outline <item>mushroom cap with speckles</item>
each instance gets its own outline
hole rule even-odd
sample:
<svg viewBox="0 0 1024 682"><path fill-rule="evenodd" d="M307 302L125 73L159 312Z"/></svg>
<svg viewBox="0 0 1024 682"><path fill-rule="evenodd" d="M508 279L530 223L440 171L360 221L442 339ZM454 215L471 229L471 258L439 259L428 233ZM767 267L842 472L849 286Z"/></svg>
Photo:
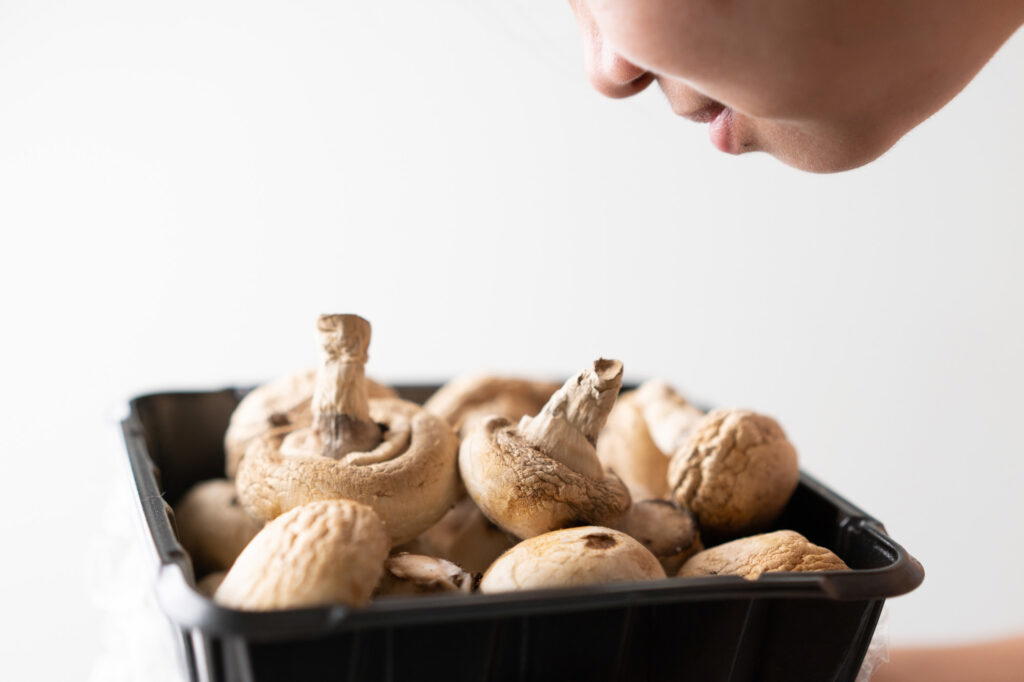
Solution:
<svg viewBox="0 0 1024 682"><path fill-rule="evenodd" d="M623 513L631 502L627 488L617 476L609 473L596 480L581 474L526 443L506 418L492 417L473 424L464 436L459 452L459 466L466 489L481 511L498 526L520 538L528 538L576 523L602 523Z"/></svg>
<svg viewBox="0 0 1024 682"><path fill-rule="evenodd" d="M267 524L240 555L215 593L214 601L226 606L243 610L260 611L337 604L360 606L367 603L380 578L389 547L389 540L382 521L370 507L347 500L329 500L310 503L293 509Z"/></svg>
<svg viewBox="0 0 1024 682"><path fill-rule="evenodd" d="M536 414L559 387L557 383L511 377L481 374L473 374L455 378L436 391L424 404L424 409L445 419L458 432L464 424L477 418L495 415L516 421L523 416Z"/></svg>
<svg viewBox="0 0 1024 682"><path fill-rule="evenodd" d="M772 418L749 411L721 409L707 414L693 430L683 446L673 457L669 467L668 480L674 500L681 506L690 509L698 518L702 532L721 537L733 537L764 529L778 517L797 486L799 473L796 451L777 422Z"/></svg>
<svg viewBox="0 0 1024 682"><path fill-rule="evenodd" d="M490 593L520 590L564 587L624 581L639 581L665 578L665 573L660 563L644 546L626 534L612 529L596 526L585 526L549 532L521 542L497 559L483 576L479 588L481 592Z"/></svg>
<svg viewBox="0 0 1024 682"><path fill-rule="evenodd" d="M214 479L199 483L190 488L174 508L174 523L179 541L189 554L197 573L224 570L229 568L244 548L263 526L263 521L252 518L238 501L234 483L226 479Z"/></svg>
<svg viewBox="0 0 1024 682"><path fill-rule="evenodd" d="M812 544L802 534L789 530L781 530L773 532L742 538L707 549L693 556L683 565L678 574L682 577L717 575L735 575L754 581L764 573L849 570L845 562L828 549Z"/></svg>
<svg viewBox="0 0 1024 682"><path fill-rule="evenodd" d="M309 425L312 421L311 402L318 371L314 368L285 375L252 390L241 400L232 414L225 436L226 472L229 478L234 478L239 461L252 441L261 436L280 430L287 432ZM365 382L368 398L398 397L393 389L366 378Z"/></svg>
<svg viewBox="0 0 1024 682"><path fill-rule="evenodd" d="M457 463L458 439L444 420L425 411L416 404L395 398L369 400L369 415L372 421L385 427L382 441L371 452L350 452L337 459L322 455L316 433L313 429L303 429L287 435L273 434L254 441L240 463L236 480L240 500L253 516L269 520L295 507L315 500L350 499L369 505L381 516L395 545L409 541L431 526L454 505L460 492Z"/></svg>

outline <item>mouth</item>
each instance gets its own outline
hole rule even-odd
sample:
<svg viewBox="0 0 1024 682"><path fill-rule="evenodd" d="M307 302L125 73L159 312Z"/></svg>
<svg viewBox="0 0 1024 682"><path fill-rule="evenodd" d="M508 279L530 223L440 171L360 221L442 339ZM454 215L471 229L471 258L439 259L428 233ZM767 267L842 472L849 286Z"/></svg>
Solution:
<svg viewBox="0 0 1024 682"><path fill-rule="evenodd" d="M713 145L722 152L734 155L740 154L743 150L736 135L733 110L727 107L722 107L709 122L709 136Z"/></svg>
<svg viewBox="0 0 1024 682"><path fill-rule="evenodd" d="M709 124L709 136L713 145L722 152L735 155L741 153L745 150L737 138L734 114L732 109L718 102L711 101L699 109L680 114L685 118L695 122Z"/></svg>

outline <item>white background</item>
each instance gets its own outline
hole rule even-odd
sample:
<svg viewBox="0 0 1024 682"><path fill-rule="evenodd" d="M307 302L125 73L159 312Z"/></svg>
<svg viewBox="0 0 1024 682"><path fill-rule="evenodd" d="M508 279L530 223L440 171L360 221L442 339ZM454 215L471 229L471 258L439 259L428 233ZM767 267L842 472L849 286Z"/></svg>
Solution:
<svg viewBox="0 0 1024 682"><path fill-rule="evenodd" d="M802 175L766 157L730 158L712 151L703 128L674 118L655 91L627 103L603 100L585 85L571 15L561 2L176 2L0 0L0 284L4 293L2 516L4 598L0 658L21 672L10 679L84 679L100 642L98 581L114 561L97 550L98 519L108 497L125 485L113 420L124 397L149 389L215 387L269 377L313 362L312 322L320 311L358 311L375 324L370 373L386 380L434 379L481 367L564 376L599 354L622 358L633 377L665 376L693 396L720 405L750 406L777 416L800 448L804 466L875 515L926 565L923 588L891 603L890 630L896 643L971 638L1024 628L1023 505L1024 258L1024 41L1019 34L959 98L871 167L835 176Z"/></svg>

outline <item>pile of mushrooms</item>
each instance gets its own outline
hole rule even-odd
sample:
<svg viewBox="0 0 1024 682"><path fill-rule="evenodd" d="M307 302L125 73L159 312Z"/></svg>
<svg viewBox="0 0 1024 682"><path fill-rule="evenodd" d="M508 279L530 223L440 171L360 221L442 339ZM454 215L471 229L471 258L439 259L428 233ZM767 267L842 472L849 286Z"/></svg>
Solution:
<svg viewBox="0 0 1024 682"><path fill-rule="evenodd" d="M561 384L509 376L469 375L445 384L421 407L365 376L371 332L369 322L355 315L321 315L316 328L321 361L317 370L295 373L256 388L240 401L225 435L225 478L198 483L180 499L174 514L179 540L192 559L200 591L224 606L246 610L270 610L336 604L360 607L376 599L411 598L423 594L464 595L606 583L732 575L754 580L773 572L849 570L839 557L796 532L776 526L798 483L797 452L772 418L745 410L717 410L705 415L665 382L655 379L621 395L623 364L617 360L598 359Z"/></svg>

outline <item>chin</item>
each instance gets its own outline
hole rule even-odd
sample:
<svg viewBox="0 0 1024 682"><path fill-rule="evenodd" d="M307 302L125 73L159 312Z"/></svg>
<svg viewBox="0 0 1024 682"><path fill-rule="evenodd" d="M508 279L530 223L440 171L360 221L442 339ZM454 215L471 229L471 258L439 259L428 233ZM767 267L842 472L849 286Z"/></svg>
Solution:
<svg viewBox="0 0 1024 682"><path fill-rule="evenodd" d="M815 135L792 129L772 131L766 135L762 149L789 166L808 172L824 174L841 172L856 169L878 159L896 143L900 136L872 134L841 134Z"/></svg>

